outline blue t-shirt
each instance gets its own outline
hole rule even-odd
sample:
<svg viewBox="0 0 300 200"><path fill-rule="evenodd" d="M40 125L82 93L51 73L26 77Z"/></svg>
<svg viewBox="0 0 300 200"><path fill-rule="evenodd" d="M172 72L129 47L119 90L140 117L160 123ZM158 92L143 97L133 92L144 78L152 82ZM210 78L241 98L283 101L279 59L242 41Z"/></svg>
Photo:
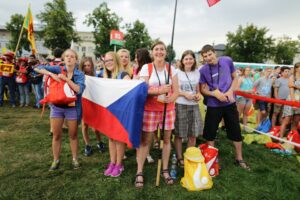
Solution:
<svg viewBox="0 0 300 200"><path fill-rule="evenodd" d="M206 84L209 86L209 90L212 91L218 88L221 92L225 93L226 92L230 89L233 79L232 80L232 75L235 71L235 67L234 67L232 59L229 57L223 56L218 58L218 62L216 65L212 65L206 64L202 66L200 70L200 74L201 74L199 83L202 84ZM207 97L207 106L212 107L221 107L226 106L232 104L232 102L223 102L219 101L216 97L208 96Z"/></svg>

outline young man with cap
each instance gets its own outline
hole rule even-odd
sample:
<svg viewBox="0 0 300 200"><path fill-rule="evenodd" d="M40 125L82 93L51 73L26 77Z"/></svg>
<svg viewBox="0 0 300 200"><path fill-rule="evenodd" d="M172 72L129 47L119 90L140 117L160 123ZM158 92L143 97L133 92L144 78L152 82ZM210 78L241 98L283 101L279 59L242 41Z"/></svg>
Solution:
<svg viewBox="0 0 300 200"><path fill-rule="evenodd" d="M231 141L232 139L236 152L235 163L236 165L249 170L250 169L246 162L243 160L242 153L242 139L238 113L235 100L235 96L233 92L235 90L237 83L237 79L232 59L224 56L217 58L214 48L210 45L205 45L200 52L206 64L200 69L201 78L200 76L200 85L201 93L207 97L207 110L205 118L204 132L203 135L209 145L214 146L214 142L220 121L224 119L227 136Z"/></svg>

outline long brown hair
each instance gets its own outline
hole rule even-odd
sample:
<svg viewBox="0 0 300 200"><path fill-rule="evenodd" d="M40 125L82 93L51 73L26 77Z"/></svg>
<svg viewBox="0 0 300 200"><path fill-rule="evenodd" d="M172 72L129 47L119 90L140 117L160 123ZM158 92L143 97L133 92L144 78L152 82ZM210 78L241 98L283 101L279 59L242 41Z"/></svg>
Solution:
<svg viewBox="0 0 300 200"><path fill-rule="evenodd" d="M152 60L150 56L150 54L147 48L139 48L141 49L137 49L135 53L136 54L137 62L138 65L136 73L138 74L144 64L147 64L152 62Z"/></svg>
<svg viewBox="0 0 300 200"><path fill-rule="evenodd" d="M183 63L183 59L188 55L191 55L193 57L194 61L194 63L191 69L191 71L194 71L196 68L196 60L194 52L190 50L187 50L183 52L180 62L181 63L180 67L179 67L181 71L185 71L185 67Z"/></svg>
<svg viewBox="0 0 300 200"><path fill-rule="evenodd" d="M83 72L85 72L83 73L87 75L94 76L95 76L95 72L94 65L93 61L91 57L86 57L82 58L79 66L79 70ZM87 73L85 70L85 66L84 66L86 62L89 62L91 65L92 69L90 73L88 74Z"/></svg>
<svg viewBox="0 0 300 200"><path fill-rule="evenodd" d="M296 79L296 68L299 68L300 66L300 62L296 62L298 63L295 63L294 68L294 79Z"/></svg>

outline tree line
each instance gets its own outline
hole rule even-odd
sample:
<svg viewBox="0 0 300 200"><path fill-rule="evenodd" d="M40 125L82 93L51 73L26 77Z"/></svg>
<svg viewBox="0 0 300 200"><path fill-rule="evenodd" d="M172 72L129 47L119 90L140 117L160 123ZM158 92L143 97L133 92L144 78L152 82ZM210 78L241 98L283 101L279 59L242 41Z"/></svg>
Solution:
<svg viewBox="0 0 300 200"><path fill-rule="evenodd" d="M228 32L226 36L227 40L225 55L231 56L235 61L242 62L251 62L262 63L268 60L273 60L277 63L284 64L292 64L294 56L300 52L300 34L298 40L294 40L287 36L280 38L274 38L268 35L269 30L265 27L260 28L252 24L248 24L244 27L240 25L235 32ZM93 28L94 42L96 47L94 53L96 57L100 57L108 51L114 50L110 43L110 31L113 29L125 31L124 37L125 41L125 46L130 52L132 60L136 49L144 47L149 48L153 42L160 38L152 39L144 23L139 20L137 20L132 23L127 23L121 27L122 18L112 11L108 6L106 2L103 2L90 13L86 17L84 24ZM40 21L42 27L41 31L36 32L36 37L44 39L44 46L52 50L58 47L62 49L70 48L72 41L80 44L80 39L74 28L76 20L73 16L73 13L67 10L66 0L54 0L47 2L44 6L44 10L36 16ZM11 34L11 39L8 46L9 49L15 49L23 22L24 16L20 14L15 14L11 16L10 21L6 23L6 28ZM20 44L20 49L31 50L27 38L26 33L23 33ZM168 45L168 59L172 60L176 57L176 53Z"/></svg>

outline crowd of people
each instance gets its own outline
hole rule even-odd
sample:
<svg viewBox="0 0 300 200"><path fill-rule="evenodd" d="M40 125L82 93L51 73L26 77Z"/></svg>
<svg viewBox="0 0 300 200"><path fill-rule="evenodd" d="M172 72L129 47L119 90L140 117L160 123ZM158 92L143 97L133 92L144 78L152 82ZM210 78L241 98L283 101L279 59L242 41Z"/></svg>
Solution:
<svg viewBox="0 0 300 200"><path fill-rule="evenodd" d="M249 67L236 69L231 58L226 56L217 57L215 50L211 45L206 45L201 49L204 65L198 66L195 55L191 50L184 51L180 60L176 64L176 68L166 62L167 50L166 46L162 41L158 41L151 46L151 51L145 48L136 49L134 61L132 65L129 51L121 48L117 53L111 52L106 53L100 66L96 66L91 58L85 57L80 60L74 50L68 49L63 51L57 48L54 52L55 59L47 62L40 62L33 54L26 58L20 58L14 63L14 54L9 52L0 57L2 64L13 64L16 69L12 72L0 72L0 106L3 106L4 92L7 84L9 93L9 103L14 108L17 104L16 99L19 99L19 107L28 107L30 103L30 91L34 92L35 98L34 108L41 108L40 101L44 96L43 86L46 75L58 81L64 80L77 95L76 101L68 104L50 104L50 130L52 137L52 143L53 161L49 170L54 171L58 169L60 164L59 156L61 148L63 127L64 123L68 128L74 170L80 167L78 159L78 127L81 122L83 139L85 144L84 154L89 157L93 152L88 133L89 126L82 119L82 112L81 97L85 87L85 76L95 76L100 78L117 79L136 79L144 81L148 84L148 96L145 104L140 147L136 149L137 171L135 181L135 187L144 187L144 165L146 160L151 161L150 151L153 141L157 147L157 130L163 128L164 104L168 105L165 114L165 131L163 135L162 160L162 176L167 185L172 185L174 181L169 174L169 161L171 150L171 135L175 134L174 145L179 166L184 167L182 139L187 139L187 147L195 146L197 137L202 135L209 145L214 146L219 124L223 120L228 138L233 141L235 149L235 164L245 169L251 169L242 157L242 138L240 124L240 117L246 128L248 121L248 114L253 105L253 100L239 96L235 97L234 90L240 90L257 95L279 99L300 101L300 63L296 63L293 71L288 67L267 68L263 70L254 70ZM108 145L110 161L104 172L104 176L119 177L125 169L123 161L126 157L125 153L126 147L125 143L108 138ZM273 125L281 121L281 137L283 137L289 123L292 122L292 129L298 125L300 110L292 107L274 104L270 117ZM257 123L263 121L270 115L269 104L263 101L256 101L255 106L258 110ZM100 152L105 152L105 147L100 134L97 130L93 130L97 139L97 147ZM199 109L199 103L203 101L206 106L206 113L204 123Z"/></svg>

